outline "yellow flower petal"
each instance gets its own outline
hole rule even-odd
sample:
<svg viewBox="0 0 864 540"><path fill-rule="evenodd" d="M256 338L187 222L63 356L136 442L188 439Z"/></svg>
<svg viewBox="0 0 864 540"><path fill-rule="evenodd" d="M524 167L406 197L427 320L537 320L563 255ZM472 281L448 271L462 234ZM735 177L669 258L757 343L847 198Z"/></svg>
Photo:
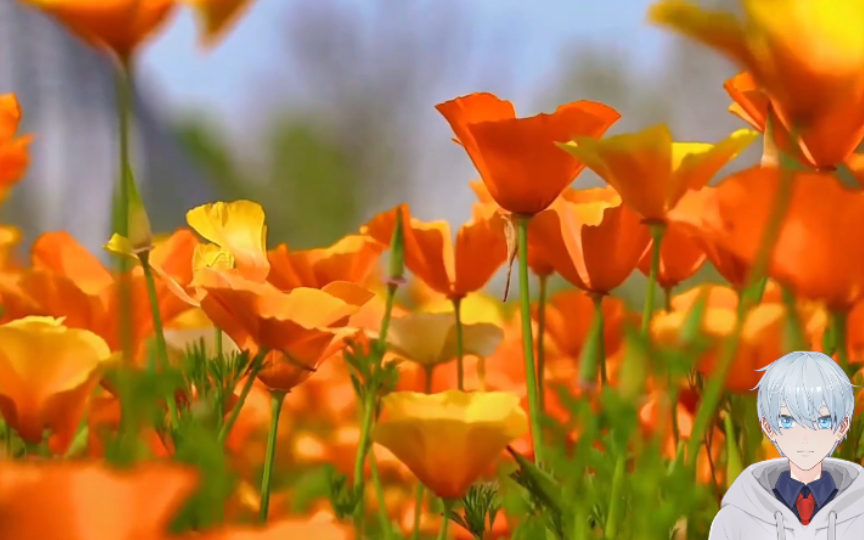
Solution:
<svg viewBox="0 0 864 540"><path fill-rule="evenodd" d="M242 274L250 279L262 281L267 277L270 268L266 252L266 227L264 210L259 204L249 201L242 200L229 203L221 202L203 205L193 209L187 213L187 222L201 236L228 251L235 259L237 268Z"/></svg>
<svg viewBox="0 0 864 540"><path fill-rule="evenodd" d="M759 137L759 133L749 129L742 129L732 133L729 137L716 144L702 143L673 143L672 150L674 172L672 186L679 186L681 191L679 199L687 189L699 189L707 185L715 175Z"/></svg>
<svg viewBox="0 0 864 540"><path fill-rule="evenodd" d="M505 392L464 392L453 390L431 395L409 392L394 392L382 398L382 417L373 430L373 440L388 449L437 495L444 498L460 498L485 469L493 462L509 443L528 432L527 416L521 407L519 395Z"/></svg>
<svg viewBox="0 0 864 540"><path fill-rule="evenodd" d="M663 0L649 7L648 18L651 23L669 27L684 35L711 47L719 50L743 63L747 63L750 57L744 32L740 24L734 15L725 12L701 9L697 4L681 0ZM775 14L784 11L785 7Z"/></svg>

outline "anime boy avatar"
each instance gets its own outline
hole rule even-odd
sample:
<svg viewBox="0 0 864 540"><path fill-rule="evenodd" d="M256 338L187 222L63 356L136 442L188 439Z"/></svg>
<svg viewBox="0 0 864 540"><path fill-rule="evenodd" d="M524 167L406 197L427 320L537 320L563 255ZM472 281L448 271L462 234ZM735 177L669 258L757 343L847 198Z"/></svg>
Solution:
<svg viewBox="0 0 864 540"><path fill-rule="evenodd" d="M864 468L855 463L829 457L848 433L854 410L853 387L847 375L831 357L817 352L791 352L758 371L764 372L757 388L758 411L764 435L773 443L782 457L753 464L740 474L722 499L721 508L712 524L708 540L864 540Z"/></svg>

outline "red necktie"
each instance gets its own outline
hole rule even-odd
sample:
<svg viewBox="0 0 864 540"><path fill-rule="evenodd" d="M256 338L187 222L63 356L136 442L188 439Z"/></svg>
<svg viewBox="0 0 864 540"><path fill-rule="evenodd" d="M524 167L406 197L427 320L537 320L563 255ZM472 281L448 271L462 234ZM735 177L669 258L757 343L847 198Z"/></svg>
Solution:
<svg viewBox="0 0 864 540"><path fill-rule="evenodd" d="M805 498L800 492L797 498L795 505L798 512L801 523L806 526L810 521L814 512L816 504L812 492Z"/></svg>

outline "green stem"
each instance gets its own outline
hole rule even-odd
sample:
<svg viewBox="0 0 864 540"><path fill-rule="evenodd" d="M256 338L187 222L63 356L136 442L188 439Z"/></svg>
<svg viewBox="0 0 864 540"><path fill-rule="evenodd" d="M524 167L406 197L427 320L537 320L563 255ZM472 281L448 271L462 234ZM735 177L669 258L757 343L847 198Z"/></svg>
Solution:
<svg viewBox="0 0 864 540"><path fill-rule="evenodd" d="M713 416L721 397L727 374L734 360L746 315L751 304L746 295L743 295L738 307L735 327L730 338L725 342L717 368L705 387L700 405L697 412L687 450L687 459L695 462L699 446ZM793 176L790 171L782 170L777 196L768 219L759 247L744 290L751 289L759 284L765 275L793 195Z"/></svg>
<svg viewBox="0 0 864 540"><path fill-rule="evenodd" d="M132 171L130 155L130 133L134 112L133 69L130 62L121 65L116 73L115 82L117 98L117 111L119 134L119 188L114 199L115 232L124 238L128 238L129 220L129 186L132 180L127 177ZM119 336L124 360L128 363L132 361L133 332L131 315L132 311L132 301L131 286L126 275L130 269L130 261L125 257L117 257L119 280Z"/></svg>
<svg viewBox="0 0 864 540"><path fill-rule="evenodd" d="M446 499L441 499L444 506L444 510L442 523L440 531L438 536L438 540L445 540L447 537L448 528L449 524L449 513L453 506L453 501Z"/></svg>
<svg viewBox="0 0 864 540"><path fill-rule="evenodd" d="M420 536L420 530L422 511L422 507L425 491L425 485L421 482L418 483L415 495L415 510L413 524L412 540L419 540Z"/></svg>
<svg viewBox="0 0 864 540"><path fill-rule="evenodd" d="M378 506L380 526L384 540L388 540L391 538L390 521L387 511L382 483L380 477L375 456L373 451L370 456L371 473L376 496L379 502Z"/></svg>
<svg viewBox="0 0 864 540"><path fill-rule="evenodd" d="M592 326L594 333L593 339L595 340L596 356L600 366L601 384L606 387L607 381L607 369L605 352L604 319L602 307L603 296L598 294L591 294L594 307L594 318L595 322Z"/></svg>
<svg viewBox="0 0 864 540"><path fill-rule="evenodd" d="M278 431L279 420L283 403L287 393L280 391L271 391L271 423L268 437L268 441L261 487L261 503L259 517L260 523L266 523L269 509L270 492Z"/></svg>
<svg viewBox="0 0 864 540"><path fill-rule="evenodd" d="M650 327L651 316L654 309L655 295L659 271L662 240L666 230L666 224L661 222L651 222L647 224L652 238L652 253L649 277L645 302L643 310L642 327L642 333L646 335Z"/></svg>
<svg viewBox="0 0 864 540"><path fill-rule="evenodd" d="M239 397L232 408L231 413L227 421L221 428L218 434L218 440L220 444L224 444L239 415L242 408L253 386L258 374L263 366L263 361L268 351L261 349L253 360L248 377Z"/></svg>
<svg viewBox="0 0 864 540"><path fill-rule="evenodd" d="M617 534L617 528L620 520L620 516L622 508L622 493L625 469L625 463L624 456L622 453L616 460L615 466L613 474L612 485L609 504L609 508L605 525L604 538L609 539L614 539Z"/></svg>
<svg viewBox="0 0 864 540"><path fill-rule="evenodd" d="M534 357L528 264L528 226L531 216L517 216L517 237L519 260L519 276L523 347L526 381L529 405L529 414L535 462L542 462L544 457L543 440L543 435L540 421L541 413L536 376L536 369Z"/></svg>
<svg viewBox="0 0 864 540"><path fill-rule="evenodd" d="M145 251L138 255L144 275L148 293L156 344L158 360L162 369L168 369L168 354L167 345L165 340L160 307L158 301L152 269L149 265L149 252ZM152 364L147 367L152 371L156 372L156 365Z"/></svg>
<svg viewBox="0 0 864 540"><path fill-rule="evenodd" d="M672 287L663 287L664 297L664 308L666 312L672 312Z"/></svg>
<svg viewBox="0 0 864 540"><path fill-rule="evenodd" d="M545 409L545 346L546 312L548 276L544 275L539 275L539 291L538 308L537 329L538 333L537 344L537 367L538 397L541 409Z"/></svg>
<svg viewBox="0 0 864 540"><path fill-rule="evenodd" d="M379 342L385 345L393 310L396 292L398 288L398 284L394 283L388 283L385 310L379 334Z"/></svg>
<svg viewBox="0 0 864 540"><path fill-rule="evenodd" d="M223 334L222 330L217 328L215 340L216 356L220 364L223 360Z"/></svg>
<svg viewBox="0 0 864 540"><path fill-rule="evenodd" d="M464 391L464 344L463 327L461 315L461 298L454 298L452 301L454 309L456 324L456 336L457 358L457 381L459 391Z"/></svg>
<svg viewBox="0 0 864 540"><path fill-rule="evenodd" d="M7 421L4 425L5 436L6 458L11 459L13 458L12 451L12 429L9 423Z"/></svg>

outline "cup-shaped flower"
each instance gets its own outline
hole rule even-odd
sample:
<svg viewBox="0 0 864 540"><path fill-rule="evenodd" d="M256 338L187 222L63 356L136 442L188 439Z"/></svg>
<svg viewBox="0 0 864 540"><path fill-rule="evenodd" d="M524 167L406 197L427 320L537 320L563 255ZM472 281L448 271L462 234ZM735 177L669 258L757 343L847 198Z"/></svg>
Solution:
<svg viewBox="0 0 864 540"><path fill-rule="evenodd" d="M579 101L560 106L554 113L522 118L517 118L513 104L488 93L476 93L439 104L435 107L445 117L479 173L491 196L503 210L522 215L533 215L547 208L576 177L584 166L572 156L556 154L555 143L561 143L578 136L599 137L621 116L615 110L603 104L589 101Z"/></svg>
<svg viewBox="0 0 864 540"><path fill-rule="evenodd" d="M523 436L528 432L527 416L521 407L519 395L503 392L465 392L451 390L442 393L429 395L411 392L395 392L382 398L382 417L373 430L373 440L388 449L398 458L437 496L447 499L457 499L463 497L470 486L513 440Z"/></svg>
<svg viewBox="0 0 864 540"><path fill-rule="evenodd" d="M24 0L24 4L29 4L54 17L70 31L94 47L105 49L111 51L124 61L131 58L136 50L162 27L177 6L177 0Z"/></svg>
<svg viewBox="0 0 864 540"><path fill-rule="evenodd" d="M336 522L314 519L286 519L272 523L264 527L259 528L245 527L229 527L203 535L200 540L282 540L295 538L299 540L304 539L327 540L350 540L355 538L354 531L348 526Z"/></svg>
<svg viewBox="0 0 864 540"><path fill-rule="evenodd" d="M508 251L505 233L505 219L496 213L479 214L458 229L454 243L448 221L425 222L408 215L407 205L402 205L377 215L360 229L385 244L389 243L396 225L397 215L402 215L406 267L434 291L452 299L460 299L483 288L507 259Z"/></svg>
<svg viewBox="0 0 864 540"><path fill-rule="evenodd" d="M201 301L201 307L208 317L232 339L240 349L256 354L261 348L270 351L264 368L258 376L270 389L288 391L314 373L320 363L340 350L352 330L346 328L352 315L364 304L373 298L374 294L350 283L334 282L322 289L298 287L284 294L267 282L262 283L246 280L234 274L223 274L210 268L199 274L200 287L205 294Z"/></svg>
<svg viewBox="0 0 864 540"><path fill-rule="evenodd" d="M0 411L8 424L17 431L26 442L41 443L46 427L56 436L51 446L61 452L68 446L80 422L90 394L99 381L102 366L110 357L110 351L104 340L92 332L64 327L61 319L34 316L16 320L0 326Z"/></svg>
<svg viewBox="0 0 864 540"><path fill-rule="evenodd" d="M393 318L390 324L387 340L389 349L399 357L416 362L427 367L431 367L458 358L458 348L456 318L452 311L436 313L412 313ZM484 357L490 356L500 344L503 339L503 331L500 326L486 322L464 322L462 326L463 354Z"/></svg>
<svg viewBox="0 0 864 540"><path fill-rule="evenodd" d="M536 246L545 254L557 273L574 285L584 290L604 294L621 285L633 271L650 244L648 228L642 225L637 214L623 203L617 193L610 187L581 190L569 190L550 208L534 217L529 228L529 251Z"/></svg>
<svg viewBox="0 0 864 540"><path fill-rule="evenodd" d="M138 49L156 34L180 5L187 4L193 8L199 21L201 44L211 46L221 38L225 32L242 13L251 0L22 0L23 3L31 5L54 17L74 34L94 47L111 51L124 62L132 59Z"/></svg>
<svg viewBox="0 0 864 540"><path fill-rule="evenodd" d="M7 461L0 465L0 538L20 540L127 540L160 539L166 537L171 520L194 490L198 481L194 470L165 463L142 463L127 471L114 471L98 463L61 461L48 463Z"/></svg>
<svg viewBox="0 0 864 540"><path fill-rule="evenodd" d="M717 50L751 73L758 87L764 89L784 131L797 134L808 160L820 168L836 166L853 153L864 137L864 36L864 4L858 0L819 1L805 0L740 0L741 18L726 12L703 9L695 3L679 0L663 0L652 6L649 13L651 21Z"/></svg>
<svg viewBox="0 0 864 540"><path fill-rule="evenodd" d="M624 203L646 220L665 222L667 214L689 189L698 189L707 185L716 173L725 166L758 137L758 133L748 129L740 129L718 144L673 142L672 134L665 125L660 124L635 133L622 134L599 140L589 137L578 138L561 147L579 159L619 193Z"/></svg>
<svg viewBox="0 0 864 540"><path fill-rule="evenodd" d="M386 244L366 235L347 235L329 247L304 250L291 250L286 244L282 244L267 253L270 266L270 272L268 280L281 290L287 290L297 287L321 288L335 281L345 281L357 284L364 284L375 269L381 255L386 248Z"/></svg>

